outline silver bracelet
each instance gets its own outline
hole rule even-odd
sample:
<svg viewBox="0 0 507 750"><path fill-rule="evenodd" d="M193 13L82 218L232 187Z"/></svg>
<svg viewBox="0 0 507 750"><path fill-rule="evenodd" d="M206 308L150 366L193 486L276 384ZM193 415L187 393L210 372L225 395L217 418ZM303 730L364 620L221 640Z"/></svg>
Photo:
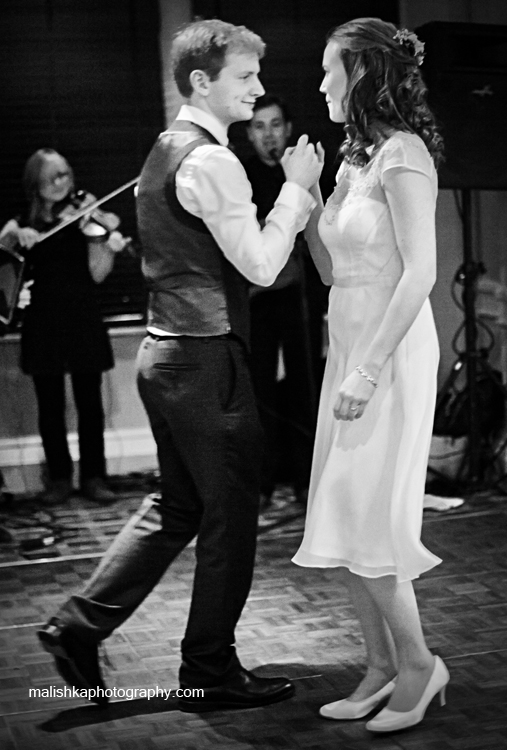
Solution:
<svg viewBox="0 0 507 750"><path fill-rule="evenodd" d="M378 388L378 382L365 371L362 367L356 365L355 369L358 373L374 386L376 388Z"/></svg>

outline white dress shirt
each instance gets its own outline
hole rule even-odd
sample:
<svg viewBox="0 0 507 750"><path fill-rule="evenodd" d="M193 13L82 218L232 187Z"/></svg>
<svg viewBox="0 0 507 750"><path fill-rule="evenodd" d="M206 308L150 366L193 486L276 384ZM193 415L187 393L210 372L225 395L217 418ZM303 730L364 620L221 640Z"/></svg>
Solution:
<svg viewBox="0 0 507 750"><path fill-rule="evenodd" d="M176 195L181 205L191 214L203 220L227 259L252 283L263 286L271 285L285 265L295 242L296 234L304 228L316 203L309 192L293 182L285 182L272 210L266 218L266 226L261 230L256 217L257 208L252 201L252 189L242 164L227 146L228 138L226 127L214 116L198 108L183 104L176 119L189 121L202 127L214 136L220 145L205 145L195 148L183 161L176 175ZM171 333L154 327L148 327L150 332L160 335Z"/></svg>
<svg viewBox="0 0 507 750"><path fill-rule="evenodd" d="M184 104L176 119L189 121L204 128L216 138L220 145L205 145L197 147L184 159L176 175L176 195L182 206L190 213L203 220L227 259L251 282L263 286L271 285L285 265L295 242L296 234L304 228L316 203L309 192L295 183L288 182L284 184L272 210L266 218L266 226L261 230L256 217L256 207L252 201L252 189L244 169L237 157L227 147L228 141L227 130L223 124L212 115L200 109Z"/></svg>

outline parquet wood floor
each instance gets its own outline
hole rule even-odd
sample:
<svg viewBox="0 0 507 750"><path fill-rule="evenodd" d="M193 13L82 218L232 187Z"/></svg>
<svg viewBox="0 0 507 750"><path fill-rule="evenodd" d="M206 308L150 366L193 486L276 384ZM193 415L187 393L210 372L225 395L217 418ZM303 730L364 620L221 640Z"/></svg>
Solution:
<svg viewBox="0 0 507 750"><path fill-rule="evenodd" d="M0 544L0 747L4 750L203 750L216 748L232 750L500 750L507 747L507 499L487 496L470 497L462 508L446 513L425 513L422 539L445 562L415 583L429 647L443 657L452 675L445 708L431 703L423 723L411 730L374 738L365 728L364 721L332 722L319 718L318 709L323 703L348 695L361 676L364 654L361 636L346 593L335 570L302 569L289 562L301 538L302 516L289 494L281 489L274 510L264 518L259 533L258 560L252 591L237 631L239 652L244 665L265 675L287 674L298 688L294 699L261 709L193 715L179 712L173 699L115 699L105 711L80 699L29 697L29 688L64 687L50 656L40 648L34 632L62 600L88 578L105 546L140 500L139 494L125 492L123 499L110 508L98 508L77 498L48 516L28 504L12 512L15 542L53 524L58 543L45 549L22 553L17 544ZM176 688L180 641L186 620L193 567L193 549L187 549L134 616L107 641L105 676L108 686ZM31 525L28 531L21 522L23 515Z"/></svg>

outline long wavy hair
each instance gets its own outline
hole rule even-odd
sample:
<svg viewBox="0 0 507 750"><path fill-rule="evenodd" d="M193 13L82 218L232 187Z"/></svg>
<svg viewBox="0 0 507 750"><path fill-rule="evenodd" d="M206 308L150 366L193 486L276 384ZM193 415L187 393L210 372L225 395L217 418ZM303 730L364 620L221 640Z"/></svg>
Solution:
<svg viewBox="0 0 507 750"><path fill-rule="evenodd" d="M43 200L40 195L41 177L42 168L51 157L57 156L64 161L69 172L71 189L72 191L74 184L74 176L72 168L66 159L53 149L49 148L41 148L31 155L25 164L22 182L24 191L28 206L28 221L29 225L37 228L40 224L43 205ZM54 212L57 212L58 206L54 206Z"/></svg>
<svg viewBox="0 0 507 750"><path fill-rule="evenodd" d="M394 129L417 134L424 141L437 167L443 156L443 141L426 100L427 90L411 45L400 43L395 37L397 29L394 25L376 18L359 18L339 26L329 32L326 41L338 43L348 82L343 104L346 138L340 149L348 163L363 167L371 159L366 149L371 146L378 147Z"/></svg>

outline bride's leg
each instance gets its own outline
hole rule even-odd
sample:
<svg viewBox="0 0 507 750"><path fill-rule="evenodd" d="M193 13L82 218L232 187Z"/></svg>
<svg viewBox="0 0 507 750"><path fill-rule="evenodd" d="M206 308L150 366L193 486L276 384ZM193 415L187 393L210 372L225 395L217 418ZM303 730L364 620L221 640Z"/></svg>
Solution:
<svg viewBox="0 0 507 750"><path fill-rule="evenodd" d="M362 578L345 570L343 574L343 580L347 587L358 617L364 637L367 656L367 673L348 700L361 701L371 696L387 684L397 674L395 651L392 637L383 615L364 583Z"/></svg>
<svg viewBox="0 0 507 750"><path fill-rule="evenodd" d="M388 624L395 645L398 667L398 675L395 688L388 705L393 711L409 711L417 704L431 676L434 666L434 657L426 646L413 587L411 580L399 583L395 576L390 575L379 578L363 578L362 581Z"/></svg>

